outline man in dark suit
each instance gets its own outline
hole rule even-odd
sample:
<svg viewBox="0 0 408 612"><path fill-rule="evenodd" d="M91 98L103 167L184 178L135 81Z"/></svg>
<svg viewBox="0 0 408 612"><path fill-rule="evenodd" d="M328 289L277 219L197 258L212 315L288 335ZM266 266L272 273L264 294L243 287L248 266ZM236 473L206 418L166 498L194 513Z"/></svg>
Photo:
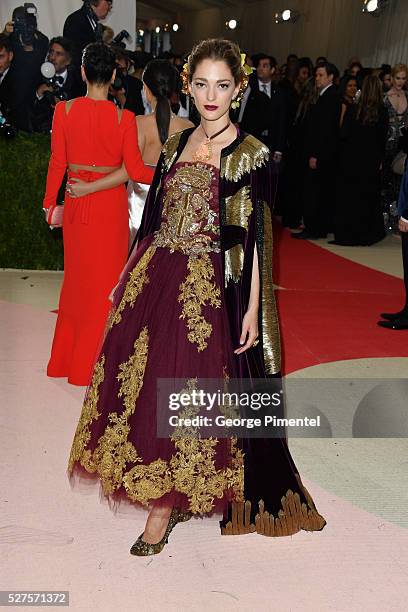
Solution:
<svg viewBox="0 0 408 612"><path fill-rule="evenodd" d="M102 40L102 26L99 22L107 17L112 7L112 0L83 0L83 6L78 10L68 16L65 22L63 32L63 36L69 39L75 44L77 53L76 62L78 62L80 55L87 44Z"/></svg>
<svg viewBox="0 0 408 612"><path fill-rule="evenodd" d="M312 110L310 125L310 131L306 141L306 147L308 152L309 166L304 189L305 197L303 217L305 228L301 233L291 234L294 239L314 239L322 237L326 237L331 228L333 211L333 185L335 173L336 154L338 143L341 109L341 100L337 88L334 82L339 76L338 69L332 64L327 62L317 67L315 76L316 86L319 92L319 97Z"/></svg>
<svg viewBox="0 0 408 612"><path fill-rule="evenodd" d="M51 129L55 106L59 100L76 98L84 93L83 83L80 78L78 72L72 64L73 56L73 46L70 40L63 37L55 37L50 42L47 58L47 61L54 65L55 70L54 85L47 82L41 82L36 89L33 102L32 117L32 122L34 131L41 132L49 132Z"/></svg>
<svg viewBox="0 0 408 612"><path fill-rule="evenodd" d="M244 95L238 117L238 122L242 130L256 137L266 144L272 152L274 161L280 163L286 144L285 98L283 93L273 81L273 76L275 72L277 63L273 57L260 53L256 58L256 72L250 76L248 87Z"/></svg>

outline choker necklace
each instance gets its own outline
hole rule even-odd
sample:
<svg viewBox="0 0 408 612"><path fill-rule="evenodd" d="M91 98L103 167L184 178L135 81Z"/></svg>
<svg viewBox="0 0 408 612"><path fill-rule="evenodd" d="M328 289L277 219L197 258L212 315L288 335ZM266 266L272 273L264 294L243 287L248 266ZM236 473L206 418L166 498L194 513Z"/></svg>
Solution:
<svg viewBox="0 0 408 612"><path fill-rule="evenodd" d="M223 132L227 130L230 125L229 121L228 124L215 134L211 136L208 136L203 126L201 126L207 139L201 144L197 150L193 155L194 161L209 161L212 157L212 151L211 140L222 134Z"/></svg>

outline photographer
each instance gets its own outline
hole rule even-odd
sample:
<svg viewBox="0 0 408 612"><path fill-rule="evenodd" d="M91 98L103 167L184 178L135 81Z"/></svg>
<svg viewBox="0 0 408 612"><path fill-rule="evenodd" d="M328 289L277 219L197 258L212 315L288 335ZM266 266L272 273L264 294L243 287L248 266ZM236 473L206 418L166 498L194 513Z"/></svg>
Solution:
<svg viewBox="0 0 408 612"><path fill-rule="evenodd" d="M54 66L55 74L52 78L44 78L42 83L37 87L36 92L33 109L32 122L34 131L41 132L50 132L55 106L59 100L68 100L79 96L83 94L83 88L77 70L72 66L73 50L71 41L63 37L56 37L51 40L47 57L47 61Z"/></svg>
<svg viewBox="0 0 408 612"><path fill-rule="evenodd" d="M38 81L38 75L48 49L48 38L37 29L37 13L35 5L27 2L25 5L15 8L12 15L12 20L6 28L13 53L13 59L7 85L8 93L11 97L11 115L10 119L15 127L28 132L32 131L31 117L32 95Z"/></svg>
<svg viewBox="0 0 408 612"><path fill-rule="evenodd" d="M99 22L107 17L112 7L112 0L83 0L83 4L82 8L69 15L64 23L63 36L71 40L75 45L77 53L80 55L87 44L98 41L102 41L103 33L103 26Z"/></svg>
<svg viewBox="0 0 408 612"><path fill-rule="evenodd" d="M143 83L139 80L129 75L129 70L132 62L128 53L122 47L112 47L115 53L116 59L116 77L114 82L111 86L109 92L110 96L114 99L116 104L122 108L132 111L136 115L142 115L145 111L143 103L142 94Z"/></svg>

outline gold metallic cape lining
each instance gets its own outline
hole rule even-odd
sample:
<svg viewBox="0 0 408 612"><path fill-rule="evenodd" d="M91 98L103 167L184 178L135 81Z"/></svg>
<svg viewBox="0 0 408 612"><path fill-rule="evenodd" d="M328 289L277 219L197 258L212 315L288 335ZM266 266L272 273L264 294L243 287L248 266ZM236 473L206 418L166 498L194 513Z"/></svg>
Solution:
<svg viewBox="0 0 408 612"><path fill-rule="evenodd" d="M237 182L244 174L264 165L269 158L269 148L251 135L247 135L241 143L237 146L233 152L226 156L221 158L220 176L230 181Z"/></svg>
<svg viewBox="0 0 408 612"><path fill-rule="evenodd" d="M267 203L263 201L263 228L264 244L262 266L261 298L262 308L262 339L266 374L275 374L279 372L281 368L281 360L280 337L273 283L272 274L273 242L271 213Z"/></svg>
<svg viewBox="0 0 408 612"><path fill-rule="evenodd" d="M250 187L246 185L240 189L233 195L225 198L226 222L227 225L233 225L240 226L248 230L248 219L253 209L252 202L250 196Z"/></svg>
<svg viewBox="0 0 408 612"><path fill-rule="evenodd" d="M168 171L175 159L182 134L184 132L180 131L170 136L166 141L162 149L163 154L164 158L164 164L166 171Z"/></svg>
<svg viewBox="0 0 408 612"><path fill-rule="evenodd" d="M240 280L243 268L244 260L244 253L243 249L242 244L238 244L225 252L225 271L224 275L225 279L225 288L231 278L236 284Z"/></svg>
<svg viewBox="0 0 408 612"><path fill-rule="evenodd" d="M263 499L258 502L259 511L255 517L255 524L251 522L251 501L232 502L232 519L221 530L221 535L237 535L255 532L262 535L274 537L293 535L302 529L308 531L319 531L325 526L326 521L317 511L310 494L301 482L300 477L296 473L296 478L300 488L306 497L307 503L301 503L299 493L294 493L289 489L286 494L281 498L282 508L276 517L265 510Z"/></svg>

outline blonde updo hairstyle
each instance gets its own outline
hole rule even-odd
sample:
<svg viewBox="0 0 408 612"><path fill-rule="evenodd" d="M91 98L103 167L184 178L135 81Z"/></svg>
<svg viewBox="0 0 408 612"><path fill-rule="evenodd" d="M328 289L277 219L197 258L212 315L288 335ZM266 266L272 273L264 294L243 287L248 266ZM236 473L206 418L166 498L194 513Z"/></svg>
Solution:
<svg viewBox="0 0 408 612"><path fill-rule="evenodd" d="M395 78L396 75L401 72L405 72L405 73L408 78L408 67L407 65L402 63L397 63L399 64L394 65L391 72L392 77Z"/></svg>

